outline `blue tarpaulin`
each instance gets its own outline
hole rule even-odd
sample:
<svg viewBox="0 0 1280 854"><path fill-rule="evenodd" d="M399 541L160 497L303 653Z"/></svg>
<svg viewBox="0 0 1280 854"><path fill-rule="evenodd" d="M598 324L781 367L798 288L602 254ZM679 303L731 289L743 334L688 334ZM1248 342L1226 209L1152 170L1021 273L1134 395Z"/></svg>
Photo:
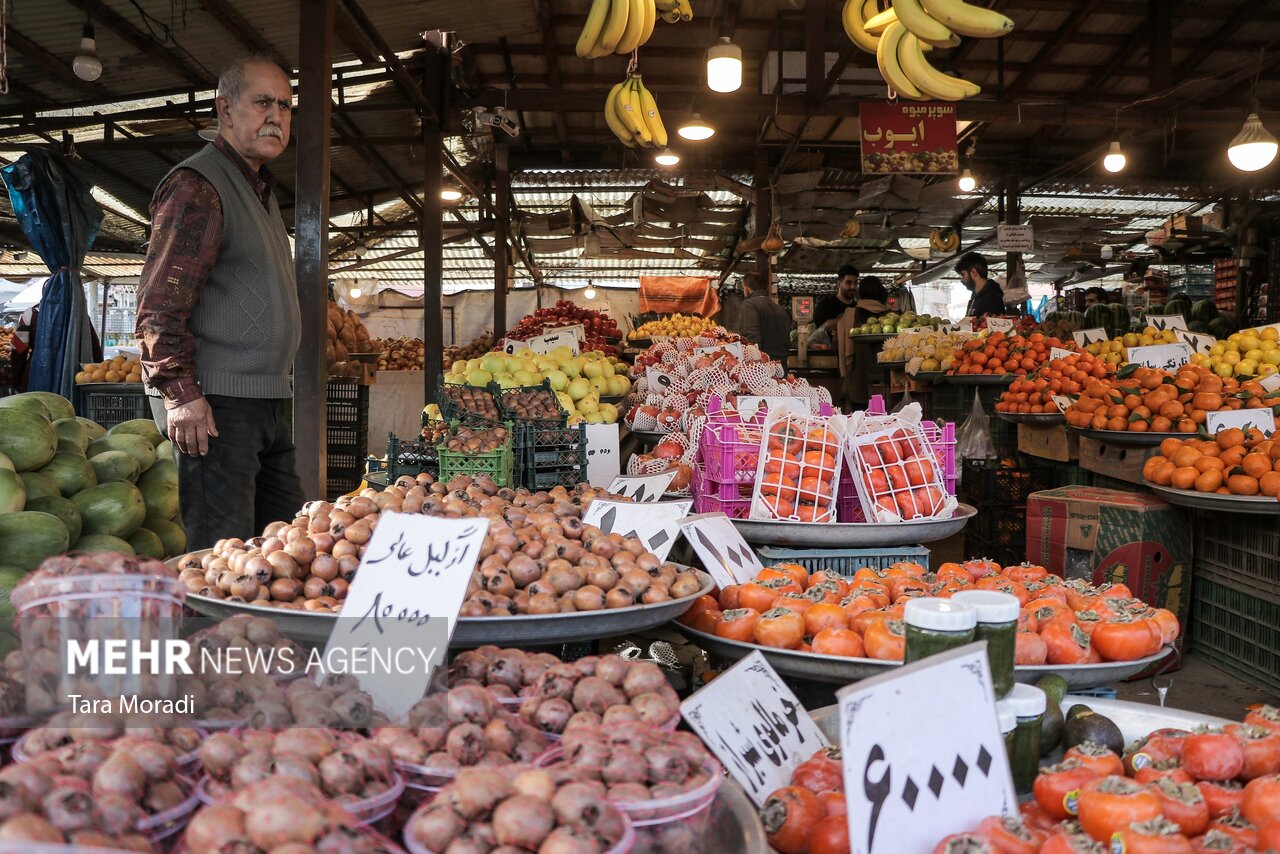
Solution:
<svg viewBox="0 0 1280 854"><path fill-rule="evenodd" d="M95 239L102 220L102 210L91 196L92 180L81 167L52 150L35 150L0 170L21 228L34 249L52 273L43 290L29 371L28 390L51 391L72 400L74 376L82 363L92 360L92 333L79 269Z"/></svg>

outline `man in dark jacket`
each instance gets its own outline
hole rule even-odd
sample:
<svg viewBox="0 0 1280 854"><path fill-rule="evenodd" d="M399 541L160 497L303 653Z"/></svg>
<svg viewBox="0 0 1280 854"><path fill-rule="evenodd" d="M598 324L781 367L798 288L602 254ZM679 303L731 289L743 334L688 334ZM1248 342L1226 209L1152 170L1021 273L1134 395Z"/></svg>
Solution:
<svg viewBox="0 0 1280 854"><path fill-rule="evenodd" d="M959 274L962 282L973 294L967 307L965 317L979 317L987 315L1001 316L1006 313L1002 290L997 282L990 278L987 260L980 253L970 252L961 257L954 270Z"/></svg>
<svg viewBox="0 0 1280 854"><path fill-rule="evenodd" d="M785 370L787 363L791 320L787 313L770 297L767 278L757 273L751 273L744 276L743 283L746 296L741 307L741 333L743 337L755 344L772 359L781 362Z"/></svg>

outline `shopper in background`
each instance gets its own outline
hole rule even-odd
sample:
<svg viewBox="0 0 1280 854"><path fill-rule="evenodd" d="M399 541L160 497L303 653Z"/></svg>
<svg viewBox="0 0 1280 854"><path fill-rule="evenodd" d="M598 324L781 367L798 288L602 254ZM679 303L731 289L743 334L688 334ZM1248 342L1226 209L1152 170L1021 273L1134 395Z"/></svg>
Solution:
<svg viewBox="0 0 1280 854"><path fill-rule="evenodd" d="M846 310L857 302L860 296L859 284L860 279L858 270L851 265L843 265L838 272L838 279L835 293L825 296L818 302L814 312L813 324L820 329L824 329L833 338L836 333L836 326Z"/></svg>
<svg viewBox="0 0 1280 854"><path fill-rule="evenodd" d="M888 312L887 300L888 296L887 290L879 277L869 276L860 280L856 303L845 310L837 327L840 346L839 352L843 394L839 400L852 411L865 408L868 398L867 366L856 364L854 343L850 338L850 331Z"/></svg>
<svg viewBox="0 0 1280 854"><path fill-rule="evenodd" d="M962 256L954 269L960 276L962 283L973 293L965 313L965 317L978 317L988 315L1000 316L1006 313L1002 289L996 281L989 277L989 268L987 260L981 255L975 252L970 252Z"/></svg>
<svg viewBox="0 0 1280 854"><path fill-rule="evenodd" d="M274 520L290 519L304 500L296 469L292 427L292 369L300 338L298 295L288 235L272 190L275 179L265 165L284 152L290 137L292 91L289 76L268 59L253 57L234 63L219 79L216 103L220 134L215 141L175 167L159 185L151 205L152 233L139 285L136 329L153 415L179 453L179 487L183 521L191 550L203 549L226 537L248 537Z"/></svg>
<svg viewBox="0 0 1280 854"><path fill-rule="evenodd" d="M865 323L888 312L888 292L880 278L875 276L869 276L859 282L857 297L852 319L852 325L856 327Z"/></svg>
<svg viewBox="0 0 1280 854"><path fill-rule="evenodd" d="M743 285L746 296L741 307L741 333L744 338L755 344L772 359L781 362L785 370L787 366L791 320L786 311L770 296L767 276L757 273L750 273L743 277Z"/></svg>
<svg viewBox="0 0 1280 854"><path fill-rule="evenodd" d="M1101 287L1095 286L1087 289L1084 296L1084 303L1086 308L1099 304L1108 304L1108 295L1105 289Z"/></svg>

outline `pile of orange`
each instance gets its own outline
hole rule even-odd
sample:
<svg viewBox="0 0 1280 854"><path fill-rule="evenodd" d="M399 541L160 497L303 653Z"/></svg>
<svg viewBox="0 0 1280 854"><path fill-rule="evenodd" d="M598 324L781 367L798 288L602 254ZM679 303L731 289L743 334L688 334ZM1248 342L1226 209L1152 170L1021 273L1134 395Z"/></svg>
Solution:
<svg viewBox="0 0 1280 854"><path fill-rule="evenodd" d="M1244 431L1239 428L1229 428L1218 432L1213 439L1166 439L1160 446L1160 453L1148 459L1143 466L1143 478L1153 484L1198 492L1252 496L1280 497L1280 437L1266 438L1257 430Z"/></svg>
<svg viewBox="0 0 1280 854"><path fill-rule="evenodd" d="M850 578L831 571L809 572L799 564L780 564L763 569L750 583L727 587L716 596L701 595L679 621L700 632L760 646L839 656L902 661L905 647L904 612L906 600L922 596L945 597L964 589L996 590L1016 596L1022 605L1017 636L1016 663L1022 665L1060 665L1132 660L1150 655L1177 638L1180 630L1176 615L1165 609L1151 607L1132 596L1124 583L1095 587L1082 580L1065 581L1040 566L1027 564L1005 567L986 559L973 559L963 563L945 562L932 574L919 564L902 562L885 569L861 567Z"/></svg>
<svg viewBox="0 0 1280 854"><path fill-rule="evenodd" d="M763 473L759 489L760 501L775 519L806 522L826 522L836 520L834 499L838 472L840 436L815 420L786 417L771 426L768 432Z"/></svg>
<svg viewBox="0 0 1280 854"><path fill-rule="evenodd" d="M966 342L958 352L949 373L955 375L1013 375L1024 376L1037 370L1049 360L1052 348L1077 349L1074 342L1063 343L1058 339L1035 333L1026 336L996 332L984 338L974 338Z"/></svg>
<svg viewBox="0 0 1280 854"><path fill-rule="evenodd" d="M1280 405L1280 392L1267 392L1257 380L1240 381L1234 378L1223 378L1206 368L1196 365L1182 366L1176 373L1129 364L1113 378L1089 381L1079 399L1065 412L1066 424L1076 427L1125 432L1163 432L1196 433L1206 421L1208 412L1247 409L1262 409Z"/></svg>
<svg viewBox="0 0 1280 854"><path fill-rule="evenodd" d="M1092 380L1105 378L1114 372L1115 368L1093 355L1083 352L1074 352L1069 356L1053 359L1043 365L1032 375L1013 381L994 408L999 412L1018 413L1057 413L1058 409L1052 399L1052 395L1071 396L1079 395Z"/></svg>

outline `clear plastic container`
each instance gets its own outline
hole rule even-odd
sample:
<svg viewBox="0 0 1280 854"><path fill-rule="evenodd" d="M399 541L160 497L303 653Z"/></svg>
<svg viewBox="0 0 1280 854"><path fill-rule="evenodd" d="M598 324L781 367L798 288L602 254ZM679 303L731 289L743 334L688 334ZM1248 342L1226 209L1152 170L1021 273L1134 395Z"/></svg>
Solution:
<svg viewBox="0 0 1280 854"><path fill-rule="evenodd" d="M36 660L40 652L48 653L43 658L57 665L56 673L45 667L29 666L24 668L28 704L33 711L52 710L69 704L69 696L98 697L136 696L146 698L177 698L178 668L157 665L155 672L136 672L126 663L124 674L109 674L99 658L98 672L69 673L62 664L73 641L86 650L106 639L161 645L179 639L186 588L177 578L136 574L43 575L38 572L15 587L11 594L22 648L28 661Z"/></svg>
<svg viewBox="0 0 1280 854"><path fill-rule="evenodd" d="M977 614L977 622L974 632L974 639L987 641L987 657L992 676L996 699L1003 699L1013 690L1015 668L1017 624L1020 612L1020 601L1011 594L988 590L961 590L952 595L952 601L959 602L973 608Z"/></svg>
<svg viewBox="0 0 1280 854"><path fill-rule="evenodd" d="M406 782L403 775L396 773L388 789L372 797L348 803L339 802L340 806L354 817L362 825L372 824L384 818L394 810L399 799L406 790ZM209 778L203 776L196 787L195 793L201 804L208 805L214 803L222 797L208 791Z"/></svg>
<svg viewBox="0 0 1280 854"><path fill-rule="evenodd" d="M30 731L20 737L10 746L10 752L14 762L20 764L28 762L41 754L28 752L27 747L30 736ZM197 774L200 770L198 748L187 753L179 754L176 759L180 771L187 774ZM202 729L196 729L202 743L210 734ZM106 741L108 743L116 739L110 739Z"/></svg>
<svg viewBox="0 0 1280 854"><path fill-rule="evenodd" d="M909 600L906 604L903 617L906 637L904 662L909 663L963 646L973 641L978 612L968 606L949 599L922 597Z"/></svg>

